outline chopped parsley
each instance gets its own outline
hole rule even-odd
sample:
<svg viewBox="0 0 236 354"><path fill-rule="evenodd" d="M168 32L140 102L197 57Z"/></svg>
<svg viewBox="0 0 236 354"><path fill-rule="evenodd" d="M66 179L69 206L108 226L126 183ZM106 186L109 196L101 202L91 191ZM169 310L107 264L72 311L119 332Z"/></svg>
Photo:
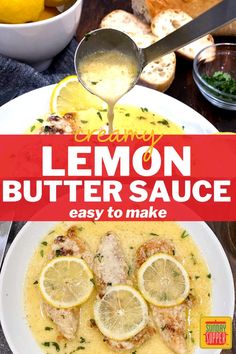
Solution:
<svg viewBox="0 0 236 354"><path fill-rule="evenodd" d="M101 113L98 111L97 110L97 114L101 121L102 120L103 120Z"/></svg>
<svg viewBox="0 0 236 354"><path fill-rule="evenodd" d="M45 327L45 331L50 331L54 329L51 327L47 327L49 326Z"/></svg>
<svg viewBox="0 0 236 354"><path fill-rule="evenodd" d="M200 276L196 275L195 278L196 280L200 278Z"/></svg>
<svg viewBox="0 0 236 354"><path fill-rule="evenodd" d="M160 236L158 234L151 232L150 235L153 236Z"/></svg>
<svg viewBox="0 0 236 354"><path fill-rule="evenodd" d="M46 347L54 346L57 352L61 351L60 350L60 347L58 343L56 342L45 342L41 344Z"/></svg>
<svg viewBox="0 0 236 354"><path fill-rule="evenodd" d="M80 343L82 344L86 342L85 338L84 337L80 337Z"/></svg>
<svg viewBox="0 0 236 354"><path fill-rule="evenodd" d="M88 123L88 121L86 120L80 120L81 123L84 124Z"/></svg>
<svg viewBox="0 0 236 354"><path fill-rule="evenodd" d="M56 257L62 256L61 255L61 250L59 249L58 248L55 252Z"/></svg>
<svg viewBox="0 0 236 354"><path fill-rule="evenodd" d="M186 230L184 230L181 235L182 240L183 239L189 236L189 235Z"/></svg>
<svg viewBox="0 0 236 354"><path fill-rule="evenodd" d="M191 259L193 263L193 265L196 265L197 263L197 261L195 256L192 252L191 255Z"/></svg>
<svg viewBox="0 0 236 354"><path fill-rule="evenodd" d="M38 283L37 279L33 284L33 285L37 285Z"/></svg>
<svg viewBox="0 0 236 354"><path fill-rule="evenodd" d="M40 250L40 253L41 257L44 257L44 250Z"/></svg>
<svg viewBox="0 0 236 354"><path fill-rule="evenodd" d="M165 126L170 127L169 124L168 120L164 119L157 122L160 124L165 125Z"/></svg>
<svg viewBox="0 0 236 354"><path fill-rule="evenodd" d="M49 244L45 241L44 240L41 244L44 246L47 246Z"/></svg>
<svg viewBox="0 0 236 354"><path fill-rule="evenodd" d="M35 129L35 125L33 125L32 127L31 125L30 132L33 132Z"/></svg>
<svg viewBox="0 0 236 354"><path fill-rule="evenodd" d="M42 119L37 119L38 122L43 123L44 120Z"/></svg>
<svg viewBox="0 0 236 354"><path fill-rule="evenodd" d="M126 113L125 116L128 117L130 116L130 113Z"/></svg>
<svg viewBox="0 0 236 354"><path fill-rule="evenodd" d="M210 272L207 276L210 280L212 276L211 277L211 273Z"/></svg>
<svg viewBox="0 0 236 354"><path fill-rule="evenodd" d="M236 81L231 75L231 74L223 72L224 71L217 71L212 75L203 75L202 77L209 85L223 93L234 95L236 95Z"/></svg>
<svg viewBox="0 0 236 354"><path fill-rule="evenodd" d="M138 116L137 119L142 120L146 120L147 118L143 116Z"/></svg>
<svg viewBox="0 0 236 354"><path fill-rule="evenodd" d="M132 268L129 264L128 269L127 273L129 277L132 273Z"/></svg>
<svg viewBox="0 0 236 354"><path fill-rule="evenodd" d="M142 112L148 112L148 109L145 107L141 107Z"/></svg>
<svg viewBox="0 0 236 354"><path fill-rule="evenodd" d="M90 279L90 280L93 284L94 286L95 284L95 282L93 278Z"/></svg>
<svg viewBox="0 0 236 354"><path fill-rule="evenodd" d="M103 257L104 256L100 254L102 253L97 253L99 254L96 254L94 258L96 259L96 257L101 264L101 262Z"/></svg>
<svg viewBox="0 0 236 354"><path fill-rule="evenodd" d="M99 83L95 81L92 81L91 84L93 85L97 85Z"/></svg>

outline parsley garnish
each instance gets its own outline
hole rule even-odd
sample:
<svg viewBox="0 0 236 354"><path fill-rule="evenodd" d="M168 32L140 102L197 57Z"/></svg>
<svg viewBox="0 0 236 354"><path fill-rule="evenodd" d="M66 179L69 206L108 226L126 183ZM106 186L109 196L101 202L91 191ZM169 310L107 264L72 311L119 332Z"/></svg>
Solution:
<svg viewBox="0 0 236 354"><path fill-rule="evenodd" d="M97 110L97 114L101 121L102 120L103 120L101 113L98 111Z"/></svg>
<svg viewBox="0 0 236 354"><path fill-rule="evenodd" d="M158 121L158 123L164 125L168 127L170 127L169 124L169 122L165 119Z"/></svg>
<svg viewBox="0 0 236 354"><path fill-rule="evenodd" d="M181 235L181 239L182 237L183 239L189 236L189 235L186 230L184 230Z"/></svg>
<svg viewBox="0 0 236 354"><path fill-rule="evenodd" d="M231 75L231 74L223 72L224 71L216 71L213 75L207 76L209 75L203 75L202 77L209 85L218 90L224 93L234 95L236 94L236 81Z"/></svg>
<svg viewBox="0 0 236 354"><path fill-rule="evenodd" d="M153 236L160 236L158 234L151 232L150 235Z"/></svg>

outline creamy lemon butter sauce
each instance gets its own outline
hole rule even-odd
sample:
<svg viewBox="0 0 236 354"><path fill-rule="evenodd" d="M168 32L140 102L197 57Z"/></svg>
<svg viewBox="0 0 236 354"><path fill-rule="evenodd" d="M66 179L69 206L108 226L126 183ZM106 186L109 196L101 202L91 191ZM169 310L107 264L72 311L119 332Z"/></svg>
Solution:
<svg viewBox="0 0 236 354"><path fill-rule="evenodd" d="M78 72L82 80L88 89L107 103L108 107L108 111L109 133L113 132L114 105L131 87L138 74L138 68L135 59L130 56L126 55L120 51L114 49L109 51L102 51L96 52L87 56L79 63Z"/></svg>
<svg viewBox="0 0 236 354"><path fill-rule="evenodd" d="M128 105L121 105L117 104L114 109L114 130L118 130L121 134L127 131L136 131L141 134L145 132L150 134L153 130L155 134L184 134L184 127L179 126L159 114L151 112L147 107L136 107ZM75 120L76 128L81 129L85 133L94 130L99 130L107 124L107 109L98 110L94 108L87 109L78 111ZM41 117L25 132L28 134L38 134L47 117Z"/></svg>
<svg viewBox="0 0 236 354"><path fill-rule="evenodd" d="M99 222L95 224L92 222L79 222L77 224L81 238L87 241L94 255L101 238L108 231L114 231L118 236L121 241L130 268L130 272L134 274L134 261L137 248L144 242L154 237L173 240L176 248L176 253L175 257L182 263L190 277L190 286L197 302L188 315L188 334L186 339L188 346L188 354L192 353L195 345L199 344L199 320L201 315L209 315L211 311L211 277L206 263L190 235L184 233L177 223L171 222ZM70 342L65 340L60 337L52 321L45 317L41 311L40 306L42 299L39 291L37 282L42 268L47 261L47 256L50 251L50 245L57 236L64 234L69 227L76 224L68 221L67 223L61 223L44 238L32 258L29 265L26 277L24 294L25 304L25 312L29 325L36 340L41 347L44 353L53 354L57 353L56 347L60 349L59 353L66 354L110 354L115 353L103 342L103 338L101 334L97 329L90 326L93 315L93 306L96 296L96 291L94 291L91 297L86 303L81 306L80 315L80 322L76 339ZM174 353L166 347L158 333L148 341L143 345L137 349L137 354L151 354L155 353L168 354ZM55 344L49 346L44 344L49 342Z"/></svg>

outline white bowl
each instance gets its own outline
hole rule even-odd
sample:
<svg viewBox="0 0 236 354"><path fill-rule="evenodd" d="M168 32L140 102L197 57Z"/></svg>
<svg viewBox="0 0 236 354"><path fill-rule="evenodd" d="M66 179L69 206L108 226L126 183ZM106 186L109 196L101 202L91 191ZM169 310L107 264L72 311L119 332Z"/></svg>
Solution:
<svg viewBox="0 0 236 354"><path fill-rule="evenodd" d="M35 67L39 70L45 70L50 64L52 58L65 48L74 36L80 20L83 0L77 0L69 9L54 17L43 21L21 24L0 24L0 54L29 64Z"/></svg>
<svg viewBox="0 0 236 354"><path fill-rule="evenodd" d="M56 224L52 222L28 222L18 234L11 246L6 257L1 273L0 284L0 318L3 330L9 345L14 354L25 354L26 352L32 354L42 354L42 351L34 339L25 317L23 302L23 291L25 276L31 257L45 234L51 230ZM190 233L200 250L209 267L209 271L212 275L213 286L212 297L212 316L233 316L234 306L234 285L231 271L228 260L220 243L209 227L204 222L180 222L179 224ZM222 351L218 349L210 350L196 348L193 354L218 354Z"/></svg>

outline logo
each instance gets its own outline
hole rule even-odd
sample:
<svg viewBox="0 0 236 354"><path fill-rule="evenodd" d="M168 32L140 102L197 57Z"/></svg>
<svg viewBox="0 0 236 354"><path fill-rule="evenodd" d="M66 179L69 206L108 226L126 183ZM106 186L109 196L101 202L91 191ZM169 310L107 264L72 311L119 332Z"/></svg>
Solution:
<svg viewBox="0 0 236 354"><path fill-rule="evenodd" d="M228 317L201 317L200 334L200 347L204 349L232 349L232 318Z"/></svg>

